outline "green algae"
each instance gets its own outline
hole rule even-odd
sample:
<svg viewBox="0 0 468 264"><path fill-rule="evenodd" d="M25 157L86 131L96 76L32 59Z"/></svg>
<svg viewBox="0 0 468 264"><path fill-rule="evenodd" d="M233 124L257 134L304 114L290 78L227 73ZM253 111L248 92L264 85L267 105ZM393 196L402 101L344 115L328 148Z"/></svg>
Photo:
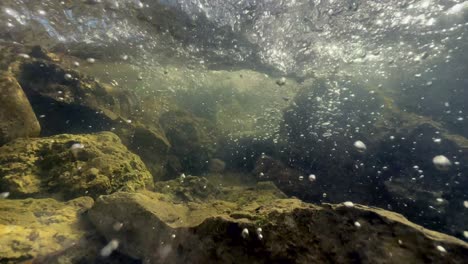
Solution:
<svg viewBox="0 0 468 264"><path fill-rule="evenodd" d="M81 217L84 212L93 206L93 200L89 197L81 197L76 199L65 202L59 202L51 198L43 199L5 200L0 201L0 263L16 263L40 256L46 255L63 250L71 246L87 235L91 229L90 225Z"/></svg>
<svg viewBox="0 0 468 264"><path fill-rule="evenodd" d="M67 199L87 195L94 197L103 194L108 194L118 190L133 191L144 188L151 188L153 184L152 177L139 157L128 151L117 136L109 132L96 133L98 134L80 135L71 135L65 134L47 138L40 138L24 140L20 139L10 143L0 148L0 182L3 190L10 191L13 197L48 196L55 196Z"/></svg>

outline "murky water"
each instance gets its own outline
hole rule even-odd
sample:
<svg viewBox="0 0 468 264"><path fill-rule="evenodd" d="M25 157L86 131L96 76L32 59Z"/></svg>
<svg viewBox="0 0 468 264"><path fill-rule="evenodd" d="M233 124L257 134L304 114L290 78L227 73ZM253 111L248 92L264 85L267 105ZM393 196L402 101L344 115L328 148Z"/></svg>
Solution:
<svg viewBox="0 0 468 264"><path fill-rule="evenodd" d="M468 2L460 0L408 0L392 1L348 0L242 0L238 1L135 0L1 0L0 11L0 263L407 263L462 263L468 259L468 59ZM431 233L413 224L441 233Z"/></svg>

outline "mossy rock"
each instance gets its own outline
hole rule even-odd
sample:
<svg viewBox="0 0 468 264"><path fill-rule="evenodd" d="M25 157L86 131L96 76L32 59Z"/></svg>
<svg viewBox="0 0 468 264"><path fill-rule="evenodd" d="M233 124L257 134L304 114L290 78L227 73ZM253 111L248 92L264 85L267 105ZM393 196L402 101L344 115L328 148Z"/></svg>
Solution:
<svg viewBox="0 0 468 264"><path fill-rule="evenodd" d="M93 206L93 199L89 197L81 197L67 202L60 202L53 199L36 199L14 200L4 199L0 201L0 263L20 263L27 260L59 252L72 246L84 238L91 228L88 222L83 220L81 214Z"/></svg>
<svg viewBox="0 0 468 264"><path fill-rule="evenodd" d="M27 98L22 89L12 74L0 71L0 146L14 139L22 137L34 137L39 135L40 131L40 125Z"/></svg>
<svg viewBox="0 0 468 264"><path fill-rule="evenodd" d="M341 205L327 205L320 206L304 203L297 199L287 199L271 184L262 184L256 187L235 186L221 189L220 193L204 200L181 201L168 193L157 193L146 191L131 193L118 192L107 196L100 196L95 205L89 212L90 219L96 226L99 232L109 239L116 239L120 241L118 251L148 263L292 263L440 263L463 263L468 253L468 244L453 237L425 229L410 222L400 215L385 210L358 205L351 208ZM437 250L437 246L444 247L445 253ZM114 228L116 222L122 227L118 230Z"/></svg>
<svg viewBox="0 0 468 264"><path fill-rule="evenodd" d="M31 197L52 196L68 199L85 195L96 197L102 194L109 194L118 190L133 191L147 187L151 188L153 184L152 177L139 157L128 151L115 134L107 132L92 134L74 135L64 134L46 138L28 139L19 139L0 148L0 185L2 190L11 192L12 197Z"/></svg>

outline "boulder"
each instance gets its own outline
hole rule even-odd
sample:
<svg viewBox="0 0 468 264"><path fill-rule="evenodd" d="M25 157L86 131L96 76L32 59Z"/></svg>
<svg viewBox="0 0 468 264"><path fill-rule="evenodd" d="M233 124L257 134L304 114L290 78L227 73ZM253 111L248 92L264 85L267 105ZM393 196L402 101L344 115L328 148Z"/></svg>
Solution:
<svg viewBox="0 0 468 264"><path fill-rule="evenodd" d="M116 135L110 132L102 132L94 134L71 135L67 134L44 138L28 139L18 139L0 148L0 185L3 191L9 191L13 197L36 197L53 195L61 199L69 199L85 195L96 197L102 194L109 194L118 190L134 191L138 189L153 187L153 181L152 177L139 157L127 150Z"/></svg>
<svg viewBox="0 0 468 264"><path fill-rule="evenodd" d="M368 263L422 263L426 262L439 263L463 263L468 253L468 244L453 237L425 229L410 222L401 215L380 209L357 205L351 206L347 203L339 205L324 204L320 206L304 203L297 199L287 199L273 184L265 182L252 187L233 186L220 188L213 194L208 188L206 196L190 200L177 198L172 192L160 193L145 191L134 193L119 192L98 198L95 205L89 212L89 217L100 233L109 240L114 239L118 242L118 251L141 260L145 263L201 263L205 262L230 263L347 263L355 262ZM177 183L173 180L169 185ZM114 229L117 224L120 228Z"/></svg>
<svg viewBox="0 0 468 264"><path fill-rule="evenodd" d="M81 214L93 206L93 199L89 197L81 197L76 199L65 202L60 202L53 199L36 199L14 200L4 199L0 201L0 263L18 263L30 259L42 257L60 252L72 247L80 241L84 239L90 230L92 230L88 222L82 218Z"/></svg>
<svg viewBox="0 0 468 264"><path fill-rule="evenodd" d="M9 73L0 71L0 146L14 139L22 137L35 137L39 135L40 131L40 126L38 121L28 100L21 87L13 76Z"/></svg>

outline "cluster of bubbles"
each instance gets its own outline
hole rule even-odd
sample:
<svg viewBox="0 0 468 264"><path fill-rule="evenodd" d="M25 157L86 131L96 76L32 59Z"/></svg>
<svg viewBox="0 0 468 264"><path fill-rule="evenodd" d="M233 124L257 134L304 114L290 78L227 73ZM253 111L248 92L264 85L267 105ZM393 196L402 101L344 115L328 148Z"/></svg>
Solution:
<svg viewBox="0 0 468 264"><path fill-rule="evenodd" d="M257 235L258 240L263 240L264 236L263 235L263 231L261 227L257 227L255 231ZM248 228L243 228L241 232L241 237L245 239L248 239L250 235Z"/></svg>

